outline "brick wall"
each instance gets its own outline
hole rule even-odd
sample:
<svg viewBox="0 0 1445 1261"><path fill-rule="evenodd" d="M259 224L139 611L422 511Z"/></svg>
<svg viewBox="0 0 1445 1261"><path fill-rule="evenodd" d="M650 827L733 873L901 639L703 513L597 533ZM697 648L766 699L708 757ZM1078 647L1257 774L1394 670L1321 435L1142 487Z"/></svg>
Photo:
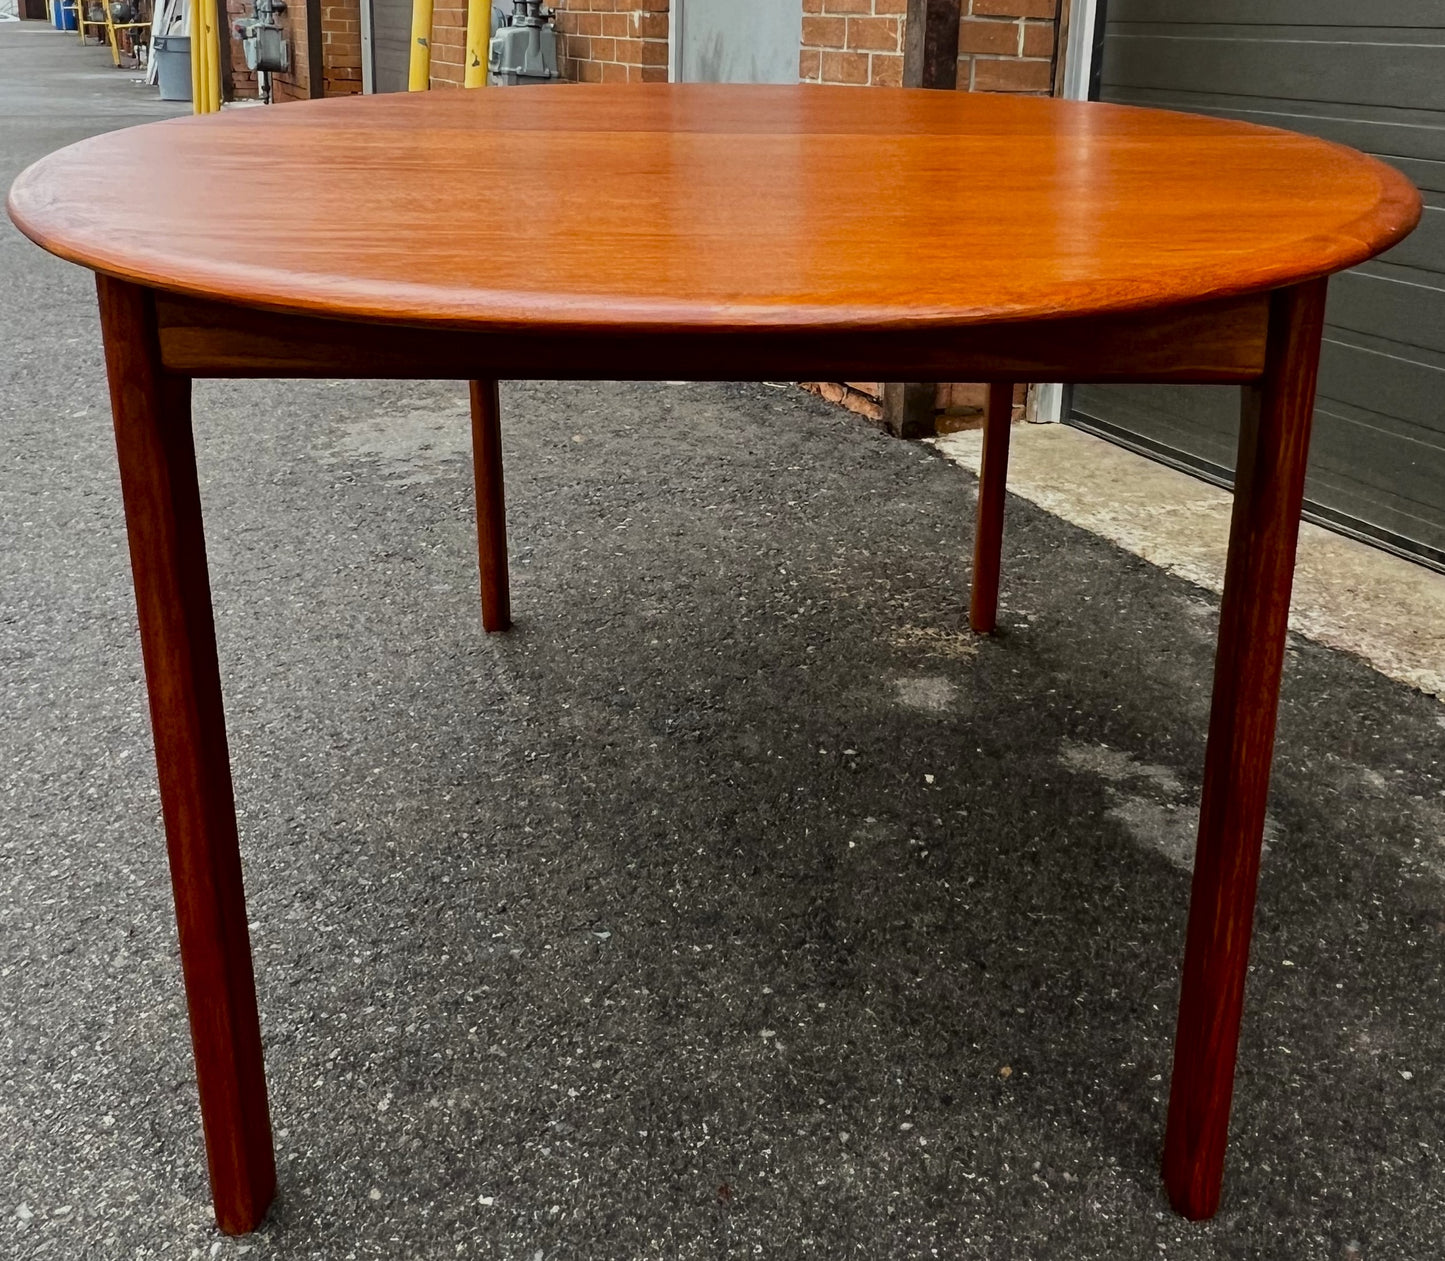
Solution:
<svg viewBox="0 0 1445 1261"><path fill-rule="evenodd" d="M958 86L962 90L1047 94L1054 89L1059 0L963 0L959 44ZM902 82L903 38L907 0L804 0L803 36L800 57L800 80L830 84L896 86Z"/></svg>
<svg viewBox="0 0 1445 1261"><path fill-rule="evenodd" d="M989 388L986 384L966 383L938 383L934 406L938 415L936 426L940 433L975 427L982 424ZM803 388L828 400L875 421L883 419L882 384L873 382L801 382ZM1013 404L1013 419L1023 419L1026 411L1028 385L1019 384L1014 387Z"/></svg>
<svg viewBox="0 0 1445 1261"><path fill-rule="evenodd" d="M666 82L668 75L669 0L557 0L555 26L558 37L559 69L565 79L582 82ZM466 31L466 4L438 3L434 11L431 78L433 86L462 86Z"/></svg>
<svg viewBox="0 0 1445 1261"><path fill-rule="evenodd" d="M332 96L360 93L361 85L360 0L321 0L323 90L319 95ZM291 71L284 75L272 75L273 98L276 102L311 98L312 92L309 78L306 0L290 0L287 11L277 19L290 40ZM244 57L238 44L233 44L233 67L244 67Z"/></svg>
<svg viewBox="0 0 1445 1261"><path fill-rule="evenodd" d="M435 0L431 42L431 82L433 87L463 87L464 71L467 13L466 0Z"/></svg>
<svg viewBox="0 0 1445 1261"><path fill-rule="evenodd" d="M583 82L666 82L668 77L669 0L558 0L556 24L559 41L559 68L565 78Z"/></svg>
<svg viewBox="0 0 1445 1261"><path fill-rule="evenodd" d="M322 0L324 95L328 97L361 93L361 75L362 53L360 0Z"/></svg>
<svg viewBox="0 0 1445 1261"><path fill-rule="evenodd" d="M959 88L977 91L1049 94L1054 90L1059 0L971 0L960 23L959 56Z"/></svg>
<svg viewBox="0 0 1445 1261"><path fill-rule="evenodd" d="M799 75L801 81L851 85L898 86L902 83L904 15L908 0L804 0L804 10Z"/></svg>

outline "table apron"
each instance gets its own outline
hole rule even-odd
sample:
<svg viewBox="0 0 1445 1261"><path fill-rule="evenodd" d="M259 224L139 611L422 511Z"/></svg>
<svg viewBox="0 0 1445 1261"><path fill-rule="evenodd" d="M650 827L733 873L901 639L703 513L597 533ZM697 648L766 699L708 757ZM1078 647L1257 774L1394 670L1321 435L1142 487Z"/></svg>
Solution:
<svg viewBox="0 0 1445 1261"><path fill-rule="evenodd" d="M791 329L621 332L544 327L486 331L335 319L277 312L163 293L154 294L163 368L187 377L239 378L733 380L1019 381L1228 383L1257 381L1263 374L1269 307L1268 292L1154 310L948 328L795 330Z"/></svg>

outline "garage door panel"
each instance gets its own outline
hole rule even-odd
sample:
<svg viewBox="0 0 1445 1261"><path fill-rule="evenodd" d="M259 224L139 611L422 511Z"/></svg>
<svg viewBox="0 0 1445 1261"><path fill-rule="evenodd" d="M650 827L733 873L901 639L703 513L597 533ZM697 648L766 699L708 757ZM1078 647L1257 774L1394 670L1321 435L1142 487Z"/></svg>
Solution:
<svg viewBox="0 0 1445 1261"><path fill-rule="evenodd" d="M1300 0L1213 0L1207 4L1196 0L1109 0L1108 13L1112 23L1149 22L1181 25L1224 24L1284 25L1298 23L1304 15L1311 24L1348 27L1408 27L1438 29L1441 22L1439 0L1314 0L1303 8Z"/></svg>
<svg viewBox="0 0 1445 1261"><path fill-rule="evenodd" d="M1306 494L1311 501L1395 535L1414 540L1438 555L1445 555L1445 531L1438 514L1438 488L1445 475L1445 452L1375 422L1383 418L1323 400L1316 413ZM1372 458L1362 461L1359 453L1368 451Z"/></svg>
<svg viewBox="0 0 1445 1261"><path fill-rule="evenodd" d="M1235 462L1240 398L1238 386L1172 386L1160 385L1090 386L1074 387L1072 404L1075 411L1085 418L1141 437L1146 443L1169 449L1185 450L1206 466L1232 471Z"/></svg>
<svg viewBox="0 0 1445 1261"><path fill-rule="evenodd" d="M1432 161L1391 156L1386 158L1421 190L1427 207L1445 208L1445 160Z"/></svg>
<svg viewBox="0 0 1445 1261"><path fill-rule="evenodd" d="M1335 328L1383 336L1399 347L1403 355L1414 349L1445 353L1445 289L1424 284L1388 279L1357 269L1331 278L1326 320Z"/></svg>
<svg viewBox="0 0 1445 1261"><path fill-rule="evenodd" d="M1318 100L1323 90L1331 101L1350 106L1389 106L1408 98L1424 109L1445 110L1445 76L1439 76L1440 47L1407 43L1326 43L1277 40L1257 41L1246 38L1171 38L1120 33L1113 39L1104 68L1105 95L1111 85L1268 97L1277 101Z"/></svg>
<svg viewBox="0 0 1445 1261"><path fill-rule="evenodd" d="M1445 116L1432 111L1407 111L1383 107L1351 108L1328 102L1283 101L1244 94L1225 98L1216 93L1199 93L1121 85L1108 85L1104 99L1114 102L1225 117L1307 133L1391 159L1445 162Z"/></svg>
<svg viewBox="0 0 1445 1261"><path fill-rule="evenodd" d="M1445 474L1445 451L1387 427L1388 418L1324 398L1316 412L1305 494L1312 518L1370 536L1402 542L1412 554L1436 564L1445 563L1445 525L1439 512L1438 491ZM1149 453L1160 455L1214 481L1228 481L1235 465L1240 399L1237 387L1127 386L1088 386L1075 389L1075 422Z"/></svg>
<svg viewBox="0 0 1445 1261"><path fill-rule="evenodd" d="M1321 398L1345 403L1381 414L1380 425L1415 441L1430 440L1430 429L1445 421L1445 403L1440 392L1442 371L1428 362L1336 340L1327 333L1326 349L1321 359L1318 392ZM1432 436L1440 443L1439 432Z"/></svg>
<svg viewBox="0 0 1445 1261"><path fill-rule="evenodd" d="M1228 117L1304 132L1383 156L1424 190L1426 209L1419 230L1391 252L1331 281L1307 494L1318 516L1445 567L1445 0L1109 0L1101 94L1107 100ZM1179 387L1091 387L1075 390L1074 421L1207 475L1228 476L1234 460L1238 404L1233 392Z"/></svg>

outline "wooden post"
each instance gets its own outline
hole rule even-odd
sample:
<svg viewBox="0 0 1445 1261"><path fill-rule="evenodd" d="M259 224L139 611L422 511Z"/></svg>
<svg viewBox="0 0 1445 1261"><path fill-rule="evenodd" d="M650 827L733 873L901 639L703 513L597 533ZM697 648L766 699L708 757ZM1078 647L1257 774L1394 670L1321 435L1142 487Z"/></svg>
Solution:
<svg viewBox="0 0 1445 1261"><path fill-rule="evenodd" d="M908 0L905 20L903 86L948 90L956 90L961 0ZM937 386L933 383L894 383L883 386L882 425L896 437L913 439L933 434Z"/></svg>
<svg viewBox="0 0 1445 1261"><path fill-rule="evenodd" d="M305 0L308 95L308 99L320 99L325 97L325 71L323 45L324 38L321 0Z"/></svg>
<svg viewBox="0 0 1445 1261"><path fill-rule="evenodd" d="M961 12L961 0L908 0L905 20L903 86L955 90L957 86L957 69Z"/></svg>
<svg viewBox="0 0 1445 1261"><path fill-rule="evenodd" d="M162 370L152 295L147 290L101 275L97 281L117 449L207 1155L217 1223L227 1233L245 1233L259 1224L275 1192L275 1168L203 535L190 415L190 380Z"/></svg>
<svg viewBox="0 0 1445 1261"><path fill-rule="evenodd" d="M503 465L500 425L499 385L496 380L472 380L470 389L479 563L483 627L486 632L506 631L511 627Z"/></svg>
<svg viewBox="0 0 1445 1261"><path fill-rule="evenodd" d="M1192 889L1163 1167L1166 1189L1176 1209L1194 1220L1213 1216L1219 1203L1273 747L1277 707L1319 357L1327 280L1320 279L1272 295L1265 374L1258 386L1245 386L1198 838Z"/></svg>
<svg viewBox="0 0 1445 1261"><path fill-rule="evenodd" d="M885 383L882 387L882 424L893 436L910 440L931 437L935 432L935 418L937 387L934 383Z"/></svg>

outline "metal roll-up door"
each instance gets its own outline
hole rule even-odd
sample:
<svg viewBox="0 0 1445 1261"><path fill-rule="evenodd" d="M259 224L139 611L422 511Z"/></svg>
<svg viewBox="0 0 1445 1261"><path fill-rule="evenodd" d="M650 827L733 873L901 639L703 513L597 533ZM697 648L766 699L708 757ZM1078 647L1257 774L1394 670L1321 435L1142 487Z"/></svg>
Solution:
<svg viewBox="0 0 1445 1261"><path fill-rule="evenodd" d="M1403 171L1422 191L1427 207L1417 233L1387 254L1332 279L1307 491L1311 517L1445 569L1445 0L1108 0L1099 96L1104 100L1185 110L1294 129L1344 143L1381 157ZM1235 454L1239 395L1234 388L1080 387L1073 392L1072 422L1221 481L1229 477Z"/></svg>

